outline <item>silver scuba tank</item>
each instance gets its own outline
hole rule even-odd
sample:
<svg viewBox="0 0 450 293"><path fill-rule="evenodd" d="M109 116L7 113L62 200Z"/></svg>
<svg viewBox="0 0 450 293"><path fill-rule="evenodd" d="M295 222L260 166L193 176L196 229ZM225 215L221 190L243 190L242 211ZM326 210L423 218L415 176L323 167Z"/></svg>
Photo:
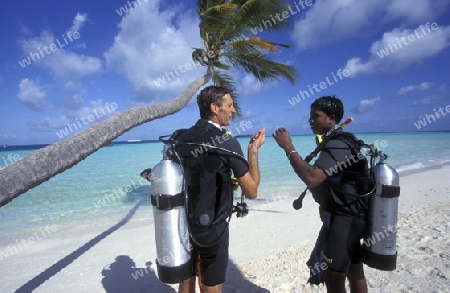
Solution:
<svg viewBox="0 0 450 293"><path fill-rule="evenodd" d="M396 242L397 234L398 202L400 191L398 174L394 168L384 163L384 156L382 156L379 163L374 166L371 171L375 178L375 189L370 198L369 224L367 233L363 245L364 263L370 267L381 270L390 271L395 270L396 266L397 254Z"/></svg>
<svg viewBox="0 0 450 293"><path fill-rule="evenodd" d="M187 219L185 209L185 195L183 191L183 174L181 166L176 162L170 159L168 153L170 150L168 145L164 145L163 152L163 158L151 171L148 177L151 183L151 200L153 208L157 257L156 261L158 276L162 282L172 284L178 283L191 277L193 272L193 265L191 257L191 245L189 239L189 230L187 224Z"/></svg>

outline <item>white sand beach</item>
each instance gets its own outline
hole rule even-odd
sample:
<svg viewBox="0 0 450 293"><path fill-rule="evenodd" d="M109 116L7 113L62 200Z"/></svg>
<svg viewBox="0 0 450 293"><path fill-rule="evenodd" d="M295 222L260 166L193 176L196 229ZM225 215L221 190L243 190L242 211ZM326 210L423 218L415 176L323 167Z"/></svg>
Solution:
<svg viewBox="0 0 450 293"><path fill-rule="evenodd" d="M0 292L121 292L176 292L176 286L164 284L158 280L155 267L154 227L143 220L137 220L132 216L141 212L138 208L123 219L117 219L117 225L100 223L88 231L83 227L57 231L50 237L38 241L0 261L2 276ZM265 199L256 199L258 206L247 200L251 210L247 217L239 219L235 217L231 220L230 259L224 292L326 292L325 288L312 287L306 284L309 272L305 264L314 243L321 224L317 212L317 205L308 194L300 211L292 209L292 202L302 190L303 186L299 181L299 186L287 188L285 193ZM397 270L390 272L380 271L365 266L370 292L450 292L450 180L450 166L443 165L426 171L400 176L401 193L399 202L398 245ZM8 248L0 245L0 252Z"/></svg>

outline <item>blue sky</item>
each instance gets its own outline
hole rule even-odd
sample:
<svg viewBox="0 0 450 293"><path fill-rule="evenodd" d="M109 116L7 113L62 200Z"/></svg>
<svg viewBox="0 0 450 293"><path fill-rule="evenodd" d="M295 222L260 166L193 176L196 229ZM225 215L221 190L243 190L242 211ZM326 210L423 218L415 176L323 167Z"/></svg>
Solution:
<svg viewBox="0 0 450 293"><path fill-rule="evenodd" d="M204 69L193 65L191 58L192 48L203 46L200 38L194 1L154 0L135 2L119 0L103 1L1 1L0 6L0 33L2 44L0 63L0 143L9 145L54 143L131 107L167 101L181 92L190 81L204 74ZM294 25L282 33L272 34L264 30L256 36L291 45L290 49L282 49L275 57L277 61L293 65L298 69L299 76L295 85L283 80L262 84L243 72L231 71L237 82L243 116L241 121L234 121L230 128L235 134L252 133L264 126L270 135L277 127L284 126L293 134L311 134L308 123L309 105L321 95L336 95L344 101L345 109L344 118L352 116L356 120L347 129L354 132L405 132L450 130L450 27L450 0L387 0L371 1L343 0L321 0L302 3L290 0L291 9L282 16L274 17L275 21L291 20ZM140 139L155 139L176 129L191 126L198 118L198 110L194 98L191 103L178 113L140 126L121 136L117 140Z"/></svg>

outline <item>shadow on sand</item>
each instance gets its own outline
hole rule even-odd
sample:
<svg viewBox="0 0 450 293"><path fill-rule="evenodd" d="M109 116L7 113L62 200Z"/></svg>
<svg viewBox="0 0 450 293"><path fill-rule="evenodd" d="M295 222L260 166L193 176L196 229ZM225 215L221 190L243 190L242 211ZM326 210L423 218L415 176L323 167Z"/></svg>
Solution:
<svg viewBox="0 0 450 293"><path fill-rule="evenodd" d="M134 261L128 255L120 255L116 257L114 262L102 270L102 285L107 293L120 293L124 292L135 293L159 292L163 293L176 292L172 287L159 281L153 268L151 267L153 262L147 262L145 268L137 268Z"/></svg>
<svg viewBox="0 0 450 293"><path fill-rule="evenodd" d="M115 261L105 268L102 272L103 277L102 282L104 288L107 293L120 293L124 292L135 293L173 293L178 292L173 287L162 282L158 278L155 271L156 266L152 266L152 262L147 262L145 268L137 268L134 261L128 255L120 255L116 257ZM233 262L229 259L226 279L222 292L247 293L267 293L271 291L257 286L247 279Z"/></svg>
<svg viewBox="0 0 450 293"><path fill-rule="evenodd" d="M112 233L117 230L128 222L134 215L141 204L147 199L143 198L136 203L134 207L130 210L126 216L116 224L112 226L83 245L71 253L64 257L19 288L14 292L19 293L26 293L31 292L37 288L41 285L46 281L55 275L74 261L79 257L98 243Z"/></svg>
<svg viewBox="0 0 450 293"><path fill-rule="evenodd" d="M115 261L101 271L103 277L102 284L107 293L119 292L154 293L172 293L177 291L172 287L160 281L155 272L156 266L152 266L152 262L147 262L145 268L136 268L134 261L128 255L118 255ZM140 206L148 204L148 186L141 186L139 190L135 190L133 195L124 199L126 202L135 201L136 203L130 211L120 221L55 263L30 280L15 291L17 293L25 293L32 292L52 277L61 271L94 246L130 221ZM252 283L247 279L233 262L229 259L226 281L224 285L223 292L246 293L265 293L269 291Z"/></svg>

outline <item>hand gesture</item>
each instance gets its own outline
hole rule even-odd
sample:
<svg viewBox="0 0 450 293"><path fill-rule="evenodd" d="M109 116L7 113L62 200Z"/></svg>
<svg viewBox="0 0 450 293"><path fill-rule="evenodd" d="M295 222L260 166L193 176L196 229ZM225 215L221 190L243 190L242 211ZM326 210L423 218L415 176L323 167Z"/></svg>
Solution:
<svg viewBox="0 0 450 293"><path fill-rule="evenodd" d="M273 136L279 146L285 150L290 149L294 149L290 135L288 131L284 128L279 128L273 133L272 137Z"/></svg>
<svg viewBox="0 0 450 293"><path fill-rule="evenodd" d="M254 149L255 150L259 149L264 143L265 141L265 128L261 128L256 134L251 137L248 147L248 150Z"/></svg>

